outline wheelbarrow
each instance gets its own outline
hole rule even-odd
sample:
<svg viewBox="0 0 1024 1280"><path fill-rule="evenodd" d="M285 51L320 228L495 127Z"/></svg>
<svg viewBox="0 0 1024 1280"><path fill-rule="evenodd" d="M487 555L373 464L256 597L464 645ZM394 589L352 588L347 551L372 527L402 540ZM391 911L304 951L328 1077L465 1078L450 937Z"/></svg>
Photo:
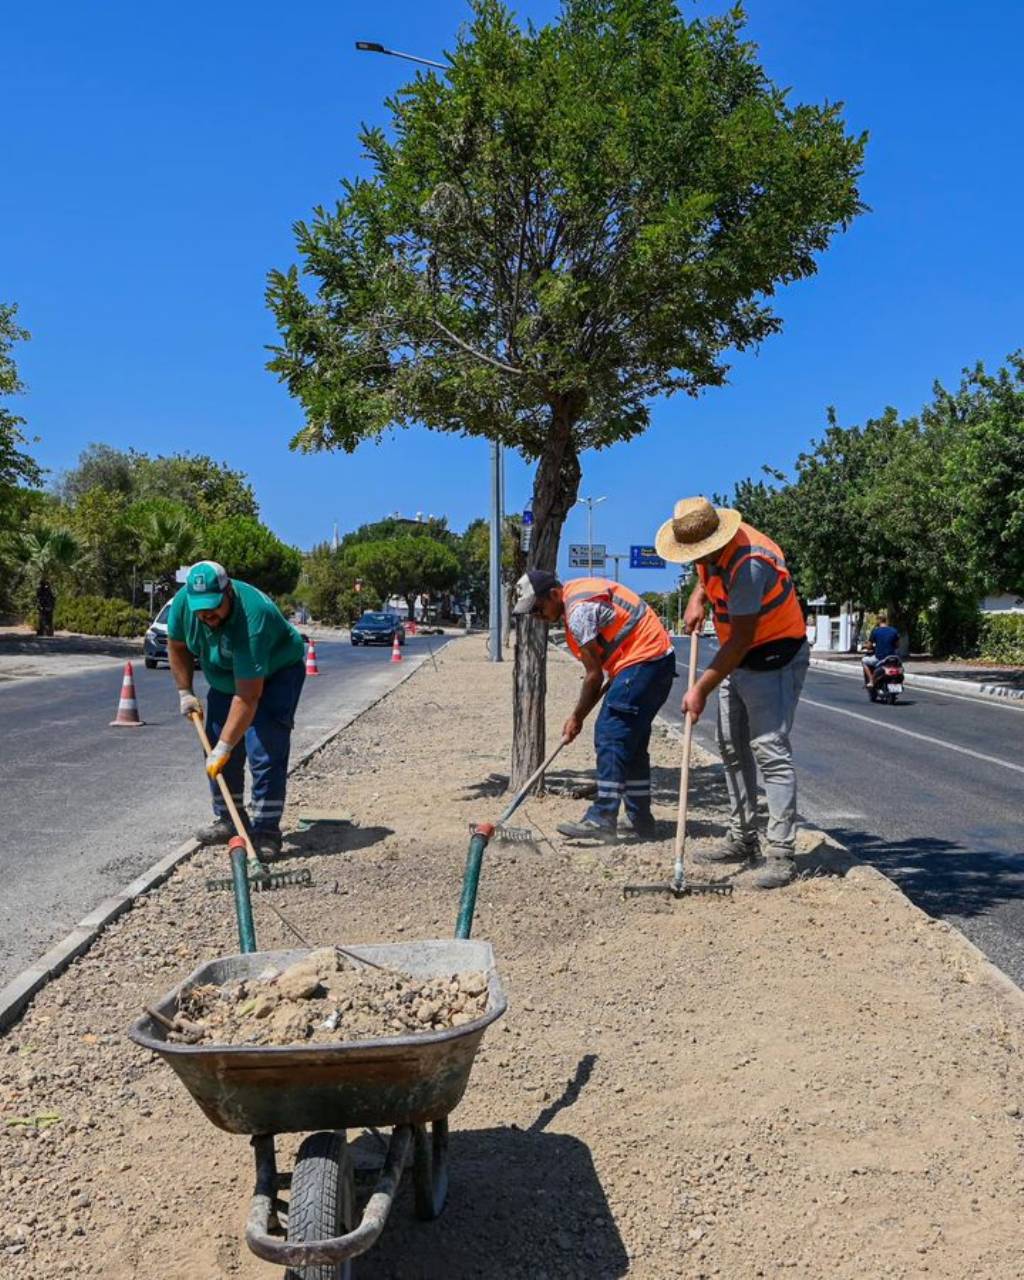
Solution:
<svg viewBox="0 0 1024 1280"><path fill-rule="evenodd" d="M415 1212L423 1221L435 1218L444 1207L448 1180L448 1116L462 1098L484 1030L506 1010L506 1001L489 943L462 939L348 947L352 955L421 979L479 970L487 976L488 996L485 1012L473 1021L449 1030L360 1041L275 1047L196 1045L168 1042L164 1023L147 1012L128 1032L135 1043L159 1055L175 1072L207 1117L223 1131L250 1135L256 1161L256 1182L246 1229L246 1244L260 1258L287 1268L286 1276L304 1280L348 1280L351 1260L375 1244L388 1218L405 1167L412 1160ZM153 1012L171 1020L187 991L200 984L222 985L293 963L310 953L299 950L234 954L205 963L159 1001ZM357 1225L353 1163L345 1140L347 1128L392 1128L384 1165ZM284 1183L277 1170L275 1134L312 1131L299 1148L291 1180L287 1216L279 1211L278 1193Z"/></svg>

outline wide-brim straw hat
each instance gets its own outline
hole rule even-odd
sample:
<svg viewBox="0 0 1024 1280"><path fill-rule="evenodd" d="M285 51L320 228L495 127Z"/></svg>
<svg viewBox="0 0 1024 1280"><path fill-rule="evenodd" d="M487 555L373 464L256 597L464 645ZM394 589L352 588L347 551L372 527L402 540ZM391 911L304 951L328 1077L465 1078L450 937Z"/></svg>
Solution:
<svg viewBox="0 0 1024 1280"><path fill-rule="evenodd" d="M727 545L735 535L742 521L740 512L731 508L716 508L704 497L683 498L676 502L672 517L660 527L655 540L658 555L669 562L688 563L714 553Z"/></svg>

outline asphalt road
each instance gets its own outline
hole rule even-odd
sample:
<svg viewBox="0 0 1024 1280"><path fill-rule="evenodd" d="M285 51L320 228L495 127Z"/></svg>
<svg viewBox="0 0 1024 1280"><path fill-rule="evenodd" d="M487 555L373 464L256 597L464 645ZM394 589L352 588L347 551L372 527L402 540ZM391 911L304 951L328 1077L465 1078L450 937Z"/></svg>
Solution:
<svg viewBox="0 0 1024 1280"><path fill-rule="evenodd" d="M0 684L0 987L41 955L104 898L120 889L207 821L212 809L195 732L179 715L177 695L167 668L148 671L140 660L133 665L143 728L110 728L120 690L121 668L114 665L75 674ZM354 648L347 642L317 642L319 676L306 678L293 737L293 754L315 743L341 721L381 697L413 663L428 659L427 645L439 646L440 639L409 638L402 665L392 664L388 647ZM205 682L198 676L195 689L205 692Z"/></svg>
<svg viewBox="0 0 1024 1280"><path fill-rule="evenodd" d="M892 878L925 912L951 921L1019 984L1024 985L1024 835L1020 800L1024 791L1024 709L1002 702L909 687L895 707L871 704L857 679L812 668L805 684L793 736L801 816ZM676 641L681 675L663 712L678 723L689 641ZM697 741L714 751L715 698L697 725ZM714 655L713 642L702 641L700 668Z"/></svg>

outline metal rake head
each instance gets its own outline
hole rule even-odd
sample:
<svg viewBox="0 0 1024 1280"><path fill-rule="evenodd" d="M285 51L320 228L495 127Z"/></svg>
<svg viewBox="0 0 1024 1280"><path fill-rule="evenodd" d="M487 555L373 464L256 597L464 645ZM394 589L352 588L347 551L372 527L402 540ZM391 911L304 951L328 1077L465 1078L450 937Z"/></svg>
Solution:
<svg viewBox="0 0 1024 1280"><path fill-rule="evenodd" d="M529 828L506 827L499 825L495 829L494 839L499 842L512 843L518 842L523 843L536 843L537 839L536 834Z"/></svg>
<svg viewBox="0 0 1024 1280"><path fill-rule="evenodd" d="M271 891L288 887L312 887L312 874L308 868L296 870L247 874L247 880L250 890L258 892ZM209 892L230 891L234 888L232 877L225 878L210 878L206 880L205 887Z"/></svg>
<svg viewBox="0 0 1024 1280"><path fill-rule="evenodd" d="M688 896L703 894L729 896L733 895L733 885L727 883L705 882L690 882L680 885L673 882L664 882L659 884L627 885L623 887L623 897L628 898L652 894L667 895L677 899Z"/></svg>

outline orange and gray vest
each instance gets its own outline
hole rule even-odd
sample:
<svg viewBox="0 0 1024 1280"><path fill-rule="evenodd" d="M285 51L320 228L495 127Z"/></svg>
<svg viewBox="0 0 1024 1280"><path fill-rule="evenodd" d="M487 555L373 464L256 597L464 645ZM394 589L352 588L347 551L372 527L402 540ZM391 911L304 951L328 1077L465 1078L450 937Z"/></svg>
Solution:
<svg viewBox="0 0 1024 1280"><path fill-rule="evenodd" d="M610 605L614 613L612 620L600 629L595 639L600 649L603 670L612 678L626 667L662 658L672 650L670 637L653 611L638 595L625 586L607 579L594 577L571 580L563 585L563 595L566 623L566 638L569 649L578 660L582 658L581 648L572 633L570 624L573 610L586 601Z"/></svg>
<svg viewBox="0 0 1024 1280"><path fill-rule="evenodd" d="M758 559L767 563L775 572L775 581L762 600L752 648L774 640L806 636L806 624L782 550L775 542L751 526L742 523L734 537L717 557L713 564L696 566L701 584L712 605L714 622L720 643L724 645L730 636L729 587L738 569L750 559Z"/></svg>

